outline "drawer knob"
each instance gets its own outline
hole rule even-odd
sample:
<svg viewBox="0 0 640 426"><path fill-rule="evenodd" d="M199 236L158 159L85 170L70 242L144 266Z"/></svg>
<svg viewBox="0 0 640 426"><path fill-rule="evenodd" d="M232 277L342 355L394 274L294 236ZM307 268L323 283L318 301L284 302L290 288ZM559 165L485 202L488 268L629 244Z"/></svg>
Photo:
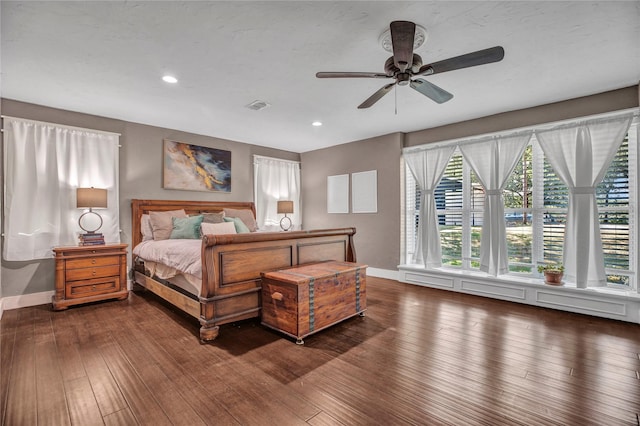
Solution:
<svg viewBox="0 0 640 426"><path fill-rule="evenodd" d="M273 300L282 301L284 297L282 293L278 292L273 292L271 296Z"/></svg>
<svg viewBox="0 0 640 426"><path fill-rule="evenodd" d="M92 287L92 290L96 290L96 286L94 284Z"/></svg>
<svg viewBox="0 0 640 426"><path fill-rule="evenodd" d="M96 275L96 271L94 269L92 272L93 277L94 276Z"/></svg>
<svg viewBox="0 0 640 426"><path fill-rule="evenodd" d="M92 259L91 262L93 264L97 263L96 262L96 259Z"/></svg>

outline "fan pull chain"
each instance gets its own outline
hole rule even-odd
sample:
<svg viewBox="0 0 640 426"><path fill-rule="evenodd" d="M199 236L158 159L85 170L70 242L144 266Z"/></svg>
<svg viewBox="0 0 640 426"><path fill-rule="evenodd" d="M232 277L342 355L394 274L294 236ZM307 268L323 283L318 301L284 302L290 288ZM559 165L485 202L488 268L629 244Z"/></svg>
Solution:
<svg viewBox="0 0 640 426"><path fill-rule="evenodd" d="M394 87L395 106L395 114L396 116L398 112L397 107L397 83Z"/></svg>

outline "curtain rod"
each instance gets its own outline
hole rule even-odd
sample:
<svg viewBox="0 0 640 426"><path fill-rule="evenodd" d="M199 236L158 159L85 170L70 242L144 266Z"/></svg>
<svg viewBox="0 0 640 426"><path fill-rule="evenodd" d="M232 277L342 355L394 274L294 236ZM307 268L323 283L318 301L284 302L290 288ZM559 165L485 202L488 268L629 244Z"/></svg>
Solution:
<svg viewBox="0 0 640 426"><path fill-rule="evenodd" d="M300 161L289 160L272 157L264 156L255 154L253 155L254 159L254 160L259 159L273 160L276 161L291 163L300 165Z"/></svg>
<svg viewBox="0 0 640 426"><path fill-rule="evenodd" d="M105 131L71 126L48 122L41 121L10 116L4 115L0 115L0 118L5 119L10 119L19 120L35 124L51 126L77 131L86 132L98 133L100 134L121 136L121 134L119 133ZM1 130L4 131L4 128Z"/></svg>
<svg viewBox="0 0 640 426"><path fill-rule="evenodd" d="M471 136L439 141L403 148L402 153L433 149L452 144L476 143L484 139L490 139L496 137L509 137L532 132L548 130L562 125L577 124L585 121L603 119L609 119L631 114L634 120L637 120L640 115L640 108L636 107L616 111L556 121L553 122L517 128Z"/></svg>

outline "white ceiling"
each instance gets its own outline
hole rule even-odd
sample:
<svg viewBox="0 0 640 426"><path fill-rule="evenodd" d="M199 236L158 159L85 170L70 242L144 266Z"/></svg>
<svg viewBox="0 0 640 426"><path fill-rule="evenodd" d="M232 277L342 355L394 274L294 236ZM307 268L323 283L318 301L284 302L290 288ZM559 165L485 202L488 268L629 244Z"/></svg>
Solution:
<svg viewBox="0 0 640 426"><path fill-rule="evenodd" d="M298 152L302 152L390 133L413 131L634 85L640 80L640 1L558 1L452 2L348 1L128 2L13 2L1 1L1 96L6 98ZM406 86L388 94L369 110L357 110L358 105L391 79L316 79L316 71L381 71L389 55L377 42L392 20L410 20L428 29L428 41L416 51L428 63L501 44L506 52L502 62L435 75L427 79L454 94L452 101L439 105ZM262 111L248 110L245 106L256 99L272 104ZM175 86L164 83L160 78L167 72L180 80ZM315 119L325 123L320 128L310 126Z"/></svg>

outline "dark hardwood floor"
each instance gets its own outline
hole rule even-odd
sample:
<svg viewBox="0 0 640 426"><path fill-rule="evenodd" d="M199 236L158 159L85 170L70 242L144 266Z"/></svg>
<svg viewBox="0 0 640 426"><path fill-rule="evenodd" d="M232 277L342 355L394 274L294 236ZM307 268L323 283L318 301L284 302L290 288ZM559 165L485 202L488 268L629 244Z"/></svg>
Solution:
<svg viewBox="0 0 640 426"><path fill-rule="evenodd" d="M368 277L368 316L356 317L307 338L303 347L252 320L222 327L220 336L213 344L200 345L197 321L176 311L149 293L132 293L127 301L112 301L52 312L49 305L6 311L0 323L1 337L1 424L6 425L226 425L392 425L407 424L502 425L637 425L640 411L640 325L631 324L419 287Z"/></svg>

